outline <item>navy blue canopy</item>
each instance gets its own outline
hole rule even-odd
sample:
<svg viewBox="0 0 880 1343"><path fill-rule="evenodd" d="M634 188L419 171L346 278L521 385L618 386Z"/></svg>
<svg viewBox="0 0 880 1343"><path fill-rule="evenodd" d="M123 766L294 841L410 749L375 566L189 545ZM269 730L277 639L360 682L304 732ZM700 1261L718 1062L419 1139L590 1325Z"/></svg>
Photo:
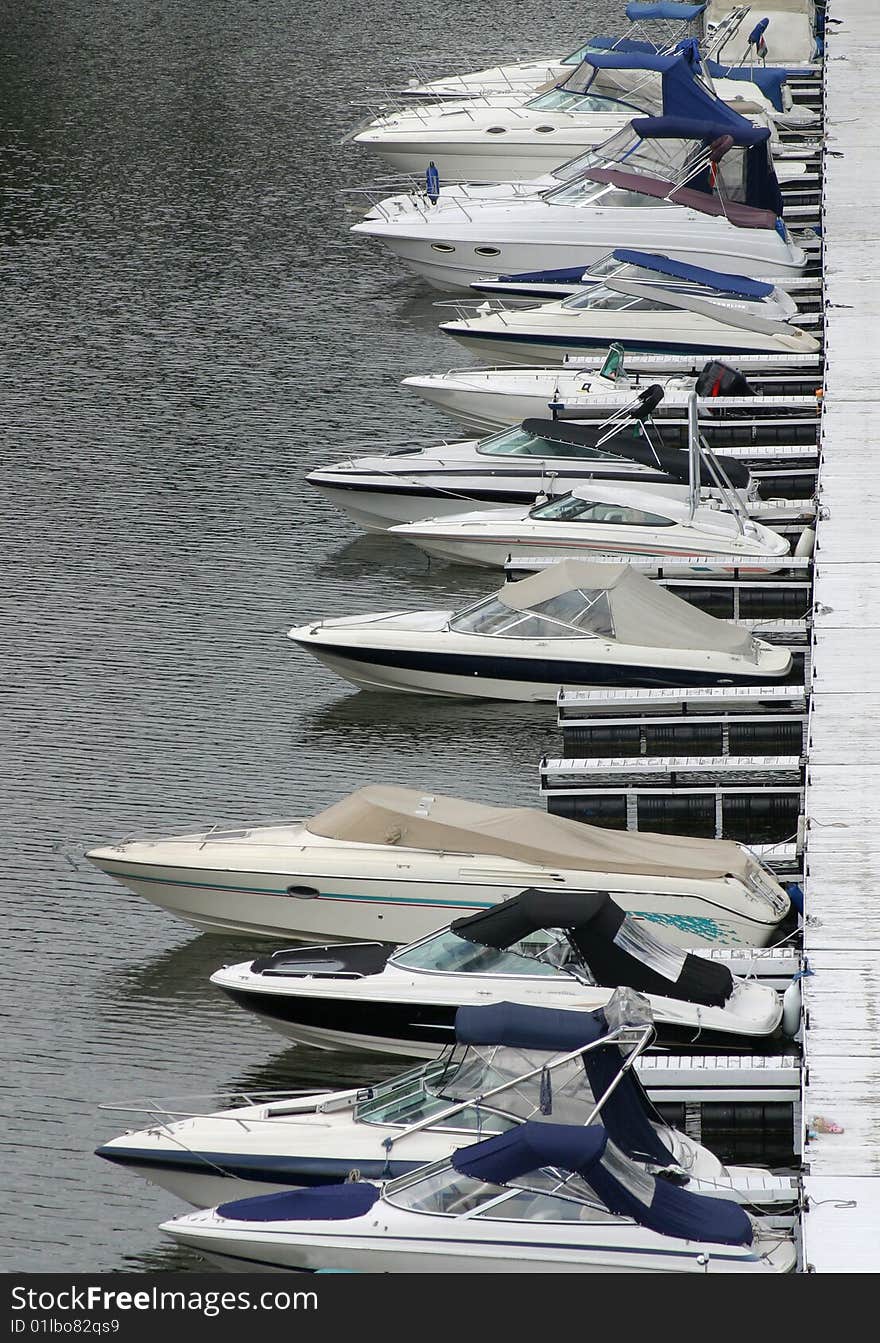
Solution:
<svg viewBox="0 0 880 1343"><path fill-rule="evenodd" d="M295 1189L221 1204L216 1211L221 1217L237 1221L260 1222L315 1220L344 1220L358 1217L369 1211L379 1196L379 1188L374 1184L364 1181L323 1185L316 1188Z"/></svg>
<svg viewBox="0 0 880 1343"><path fill-rule="evenodd" d="M670 117L686 117L690 120L719 122L730 130L746 128L752 124L703 85L684 52L675 51L661 55L651 51L622 51L618 49L613 51L587 51L582 64L559 87L575 93L590 93L590 88L599 70L632 70L661 75L662 109ZM638 89L632 89L629 94L621 93L619 100L638 107ZM583 65L592 67L591 77L583 84Z"/></svg>
<svg viewBox="0 0 880 1343"><path fill-rule="evenodd" d="M457 1149L452 1155L452 1164L459 1173L484 1182L503 1185L519 1177L547 1166L586 1174L600 1159L606 1148L607 1134L601 1125L586 1127L527 1121L515 1128L478 1143Z"/></svg>
<svg viewBox="0 0 880 1343"><path fill-rule="evenodd" d="M633 1160L650 1162L662 1168L673 1163L672 1152L663 1142L654 1124L670 1130L655 1110L635 1072L630 1068L620 1078L614 1090L602 1105L601 1120L611 1140ZM583 1054L582 1060L590 1090L597 1101L604 1095L620 1070L623 1058L618 1047L613 1044Z"/></svg>
<svg viewBox="0 0 880 1343"><path fill-rule="evenodd" d="M592 39L588 45L594 49L611 50L623 52L637 52L658 54L661 48L655 43L626 38L619 38L600 36Z"/></svg>
<svg viewBox="0 0 880 1343"><path fill-rule="evenodd" d="M569 1052L596 1042L607 1034L608 1026L602 1011L585 1011L545 1008L506 1002L499 1002L482 1006L458 1008L455 1017L456 1040L463 1044L482 1044L561 1052Z"/></svg>
<svg viewBox="0 0 880 1343"><path fill-rule="evenodd" d="M709 118L702 112L695 117L690 113L665 115L672 112L672 105L664 99L664 116L637 118L630 124L642 139L687 139L700 140L707 146L725 135L732 137L734 147L744 151L745 161L742 186L736 199L751 207L772 211L782 218L783 200L771 157L769 128L756 126L719 101L714 102ZM687 186L713 195L708 170L704 171L688 179ZM730 184L722 168L723 184L730 190ZM701 88L695 81L694 89Z"/></svg>
<svg viewBox="0 0 880 1343"><path fill-rule="evenodd" d="M634 22L641 20L678 20L684 22L691 22L700 16L706 8L706 3L691 4L679 3L668 0L658 3L649 3L644 0L633 0L626 7L625 11L627 18Z"/></svg>
<svg viewBox="0 0 880 1343"><path fill-rule="evenodd" d="M581 1175L611 1212L628 1217L658 1233L702 1243L750 1245L754 1237L751 1221L741 1206L731 1200L690 1193L679 1186L639 1172L639 1185L650 1201L645 1201L622 1181L618 1172L623 1155L607 1153L608 1138L602 1126L580 1127L528 1121L517 1128L453 1153L452 1164L459 1173L492 1184L506 1184L541 1168L552 1167Z"/></svg>
<svg viewBox="0 0 880 1343"><path fill-rule="evenodd" d="M756 126L728 108L732 116L709 119L673 116L635 118L631 124L641 138L668 139L687 139L700 140L709 143L726 135L731 137L735 146L748 147L764 144L771 138L769 128Z"/></svg>
<svg viewBox="0 0 880 1343"><path fill-rule="evenodd" d="M613 254L616 260L666 275L712 288L720 292L747 298L764 298L773 293L773 285L736 275L714 271L670 259L661 255L645 253L628 249L616 249Z"/></svg>

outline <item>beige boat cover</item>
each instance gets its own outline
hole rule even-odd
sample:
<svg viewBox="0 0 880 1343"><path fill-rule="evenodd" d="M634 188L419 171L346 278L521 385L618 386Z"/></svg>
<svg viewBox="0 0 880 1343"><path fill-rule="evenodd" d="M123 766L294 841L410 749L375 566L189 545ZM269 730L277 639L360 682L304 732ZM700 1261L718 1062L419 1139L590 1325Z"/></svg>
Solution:
<svg viewBox="0 0 880 1343"><path fill-rule="evenodd" d="M606 591L612 616L615 640L620 643L644 647L676 648L725 652L757 661L750 632L703 612L649 579L627 564L616 565L571 559L547 566L544 570L517 582L507 584L495 594L497 600L518 611L531 611L537 605L563 593L577 589L592 593Z"/></svg>
<svg viewBox="0 0 880 1343"><path fill-rule="evenodd" d="M754 861L734 842L605 829L528 808L501 808L394 785L367 785L305 822L307 829L317 835L347 842L392 845L429 851L500 856L529 864L585 871L708 879L733 875L745 879Z"/></svg>

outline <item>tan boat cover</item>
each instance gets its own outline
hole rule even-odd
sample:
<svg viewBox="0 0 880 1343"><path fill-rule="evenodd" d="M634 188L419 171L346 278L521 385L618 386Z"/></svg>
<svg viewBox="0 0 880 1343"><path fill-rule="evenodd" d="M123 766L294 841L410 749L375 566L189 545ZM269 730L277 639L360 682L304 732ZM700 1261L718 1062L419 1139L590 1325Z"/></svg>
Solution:
<svg viewBox="0 0 880 1343"><path fill-rule="evenodd" d="M583 871L710 879L733 875L744 879L754 861L734 842L612 830L554 816L531 808L502 808L393 785L367 785L305 822L307 829L316 835L349 842L400 846L428 851L499 856L529 864Z"/></svg>
<svg viewBox="0 0 880 1343"><path fill-rule="evenodd" d="M615 641L637 646L716 651L739 655L757 662L751 635L748 631L699 610L626 564L612 565L580 560L564 560L516 583L508 583L494 595L498 600L515 610L527 611L557 595L577 589L593 593L606 590L611 611Z"/></svg>

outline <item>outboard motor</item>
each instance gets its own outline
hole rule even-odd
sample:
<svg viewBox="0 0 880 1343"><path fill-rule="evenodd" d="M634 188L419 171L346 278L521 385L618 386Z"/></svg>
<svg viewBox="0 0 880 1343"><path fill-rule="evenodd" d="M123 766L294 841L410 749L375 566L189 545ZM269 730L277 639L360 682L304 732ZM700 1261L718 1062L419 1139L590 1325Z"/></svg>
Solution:
<svg viewBox="0 0 880 1343"><path fill-rule="evenodd" d="M664 388L658 384L652 384L639 393L637 398L638 404L629 411L630 418L634 420L644 422L651 417L653 412L664 398Z"/></svg>
<svg viewBox="0 0 880 1343"><path fill-rule="evenodd" d="M705 364L695 383L695 392L699 398L731 397L753 397L758 395L739 371L721 361L710 361Z"/></svg>

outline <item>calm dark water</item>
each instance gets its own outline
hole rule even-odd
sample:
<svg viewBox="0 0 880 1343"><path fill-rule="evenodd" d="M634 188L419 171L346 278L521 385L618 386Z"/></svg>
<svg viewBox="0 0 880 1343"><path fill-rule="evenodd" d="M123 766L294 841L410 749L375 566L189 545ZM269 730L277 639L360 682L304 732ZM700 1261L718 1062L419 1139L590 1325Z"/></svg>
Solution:
<svg viewBox="0 0 880 1343"><path fill-rule="evenodd" d="M498 801L536 802L538 757L556 742L549 708L402 701L354 694L285 641L286 628L311 616L404 605L449 605L487 588L478 575L427 567L415 552L360 536L303 484L304 470L350 452L447 436L453 427L396 387L405 374L464 362L436 331L430 295L395 271L375 245L349 236L342 188L366 181L381 165L338 141L379 86L434 58L454 69L572 45L621 10L615 0L558 10L542 1L413 4L193 0L23 0L0 15L0 441L2 445L2 766L4 982L0 1082L4 1102L0 1268L10 1270L185 1269L196 1264L166 1246L155 1225L182 1205L93 1157L92 1147L129 1124L98 1103L175 1094L366 1079L388 1073L388 1062L293 1049L224 1000L205 982L213 968L254 948L202 936L136 899L81 860L86 846L150 825L172 829L222 819L257 820L315 810L367 780L396 781Z"/></svg>

